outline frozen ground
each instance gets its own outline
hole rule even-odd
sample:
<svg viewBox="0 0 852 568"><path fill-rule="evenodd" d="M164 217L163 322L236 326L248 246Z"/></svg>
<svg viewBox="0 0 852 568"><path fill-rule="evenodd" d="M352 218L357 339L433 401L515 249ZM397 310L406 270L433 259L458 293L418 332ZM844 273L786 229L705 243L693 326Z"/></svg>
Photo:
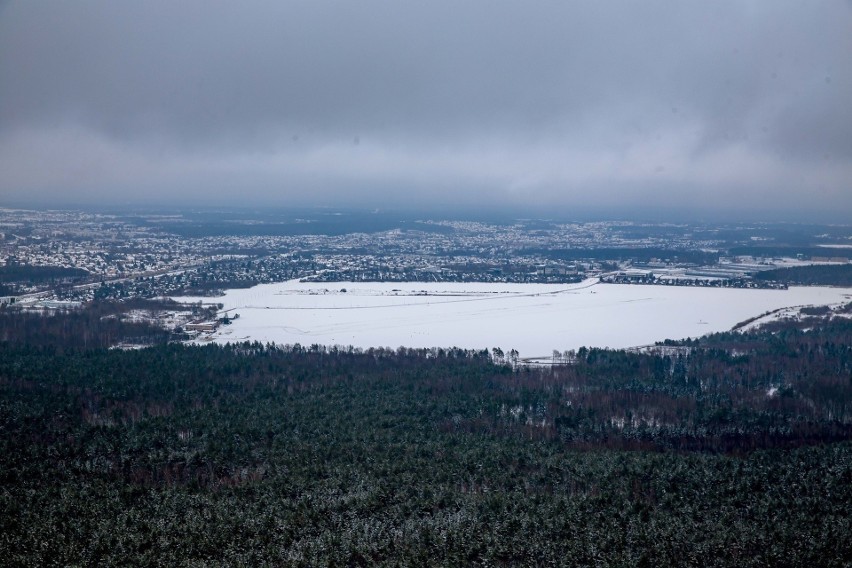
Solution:
<svg viewBox="0 0 852 568"><path fill-rule="evenodd" d="M549 356L554 349L563 350L589 346L620 348L643 345L670 338L677 339L728 330L745 319L788 306L833 304L852 300L852 289L816 287L794 287L787 290L762 290L599 284L590 280L571 285L458 283L302 283L295 281L230 290L220 298L174 298L180 301L221 302L229 315L240 314L231 325L222 327L211 336L217 342L253 340L283 344L317 344L368 347L448 347L517 349L523 357Z"/></svg>

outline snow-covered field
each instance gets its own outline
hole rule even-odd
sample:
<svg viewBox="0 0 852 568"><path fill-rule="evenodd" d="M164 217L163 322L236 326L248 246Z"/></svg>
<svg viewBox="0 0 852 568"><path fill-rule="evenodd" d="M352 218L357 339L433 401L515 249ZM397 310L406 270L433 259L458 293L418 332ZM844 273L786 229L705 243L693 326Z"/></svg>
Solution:
<svg viewBox="0 0 852 568"><path fill-rule="evenodd" d="M240 315L231 325L221 327L211 337L219 343L248 340L284 344L317 344L368 347L445 347L518 349L522 357L549 356L554 349L563 350L589 346L620 348L644 345L669 338L677 339L730 329L739 322L762 313L789 306L834 304L852 300L852 289L813 287L791 287L788 291L600 284L595 280L569 285L457 283L306 283L294 281L230 290L220 298L174 298L181 301L221 302L230 316Z"/></svg>

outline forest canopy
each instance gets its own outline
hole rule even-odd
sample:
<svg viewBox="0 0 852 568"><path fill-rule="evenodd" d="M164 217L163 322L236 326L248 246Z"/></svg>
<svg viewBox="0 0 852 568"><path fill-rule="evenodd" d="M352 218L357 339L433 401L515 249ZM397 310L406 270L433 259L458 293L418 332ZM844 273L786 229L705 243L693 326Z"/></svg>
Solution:
<svg viewBox="0 0 852 568"><path fill-rule="evenodd" d="M852 555L849 539L852 493L852 322L837 321L809 331L790 330L773 334L725 334L647 354L583 348L568 363L548 368L523 368L497 362L487 349L361 349L248 344L198 347L167 344L133 350L0 343L0 509L0 555L13 565L193 563L315 565L571 564L576 565L844 565Z"/></svg>

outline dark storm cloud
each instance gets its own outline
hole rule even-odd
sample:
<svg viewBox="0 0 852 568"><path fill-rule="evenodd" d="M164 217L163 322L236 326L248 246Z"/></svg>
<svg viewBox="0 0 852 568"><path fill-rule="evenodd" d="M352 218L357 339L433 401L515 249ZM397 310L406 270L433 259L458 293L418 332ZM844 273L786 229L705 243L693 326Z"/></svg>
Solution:
<svg viewBox="0 0 852 568"><path fill-rule="evenodd" d="M694 213L735 211L852 216L852 66L852 10L849 3L549 2L195 2L11 2L0 10L0 189L8 200L208 201L212 203L387 204L478 203L627 211L636 206Z"/></svg>

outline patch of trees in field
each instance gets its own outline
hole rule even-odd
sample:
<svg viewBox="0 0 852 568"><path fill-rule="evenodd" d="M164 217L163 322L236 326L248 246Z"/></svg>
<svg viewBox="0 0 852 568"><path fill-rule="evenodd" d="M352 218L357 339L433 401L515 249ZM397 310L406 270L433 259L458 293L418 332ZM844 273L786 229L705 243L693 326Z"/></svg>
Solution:
<svg viewBox="0 0 852 568"><path fill-rule="evenodd" d="M15 565L92 564L460 565L546 564L660 566L845 565L852 556L852 430L852 325L837 321L821 329L757 335L723 334L692 342L675 357L581 348L569 364L542 370L494 364L492 352L455 349L354 349L246 344L196 347L173 344L128 351L0 343L0 556Z"/></svg>
<svg viewBox="0 0 852 568"><path fill-rule="evenodd" d="M38 311L26 311L14 306L0 307L0 342L11 344L35 346L49 346L63 348L106 348L122 343L144 345L163 343L175 338L172 332L152 321L143 321L128 319L124 316L131 310L154 312L169 310L194 310L200 318L212 318L216 309L194 305L183 305L170 300L131 299L123 302L96 301L87 304L81 309L66 309Z"/></svg>
<svg viewBox="0 0 852 568"><path fill-rule="evenodd" d="M89 272L84 269L58 266L36 266L12 263L0 266L0 283L21 283L25 284L52 283L76 281L80 280L89 276Z"/></svg>
<svg viewBox="0 0 852 568"><path fill-rule="evenodd" d="M587 260L592 259L599 261L624 261L628 260L640 263L647 263L653 261L676 262L682 264L686 263L698 265L713 265L719 262L719 254L715 252L707 252L702 250L674 249L655 247L609 247L587 248L534 248L530 247L522 249L523 254L537 254L551 259L567 261Z"/></svg>
<svg viewBox="0 0 852 568"><path fill-rule="evenodd" d="M775 245L760 245L736 246L728 249L728 256L749 256L765 258L795 258L799 256L806 259L817 259L831 257L852 259L852 249L846 248L830 248L818 246L808 243L795 244L791 241L789 244Z"/></svg>
<svg viewBox="0 0 852 568"><path fill-rule="evenodd" d="M777 281L792 285L838 286L847 287L852 287L852 264L823 264L821 265L814 265L783 268L758 272L754 277L755 280L764 281Z"/></svg>

